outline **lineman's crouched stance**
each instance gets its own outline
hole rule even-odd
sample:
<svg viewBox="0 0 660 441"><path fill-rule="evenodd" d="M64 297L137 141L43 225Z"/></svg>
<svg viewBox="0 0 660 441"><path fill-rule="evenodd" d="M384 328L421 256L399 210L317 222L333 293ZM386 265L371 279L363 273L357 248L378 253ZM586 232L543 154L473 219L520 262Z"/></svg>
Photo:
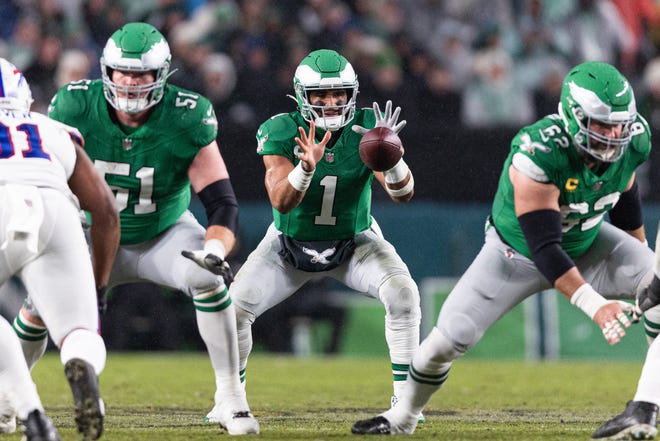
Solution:
<svg viewBox="0 0 660 441"><path fill-rule="evenodd" d="M321 277L329 277L339 281L348 287L380 300L385 308L385 334L392 364L394 396L399 394L405 381L410 360L419 342L419 328L421 317L419 294L418 289L405 264L397 254L393 246L383 238L375 221L370 229L358 234L355 239L356 246L352 257L333 270L318 272L308 272L297 269L282 261L278 253L280 246L277 231L273 225L238 273L230 291L236 305L241 375L245 381L245 369L252 346L251 326L257 317L270 308L280 303L309 281Z"/></svg>

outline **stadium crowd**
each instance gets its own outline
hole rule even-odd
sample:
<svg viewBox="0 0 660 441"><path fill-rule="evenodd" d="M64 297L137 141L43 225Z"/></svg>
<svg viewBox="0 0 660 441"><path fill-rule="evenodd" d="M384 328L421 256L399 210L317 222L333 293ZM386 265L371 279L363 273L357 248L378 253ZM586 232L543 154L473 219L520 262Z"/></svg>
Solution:
<svg viewBox="0 0 660 441"><path fill-rule="evenodd" d="M641 112L649 118L652 126L660 125L660 2L656 0L210 0L0 0L0 55L14 62L25 74L35 94L35 110L43 111L59 86L75 78L99 78L99 52L112 31L128 21L147 21L161 30L171 44L176 70L170 82L202 93L211 99L222 124L256 129L259 123L273 114L293 109L285 96L291 93L291 77L296 65L310 50L320 47L336 49L353 61L359 77L361 95L382 103L388 98L401 107L410 125L425 124L479 128L521 126L555 110L562 79L572 65L588 59L614 63L634 84Z"/></svg>

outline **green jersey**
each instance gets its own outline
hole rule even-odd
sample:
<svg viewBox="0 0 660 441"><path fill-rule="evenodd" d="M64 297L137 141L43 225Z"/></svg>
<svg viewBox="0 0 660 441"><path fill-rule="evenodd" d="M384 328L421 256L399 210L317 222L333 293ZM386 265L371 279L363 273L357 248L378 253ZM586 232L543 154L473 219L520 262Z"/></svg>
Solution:
<svg viewBox="0 0 660 441"><path fill-rule="evenodd" d="M350 128L355 124L368 128L375 126L375 117L372 109L357 109L352 121L340 131L333 133L333 137L326 147L323 158L317 163L311 184L300 204L286 215L273 208L274 223L277 229L286 235L298 240L335 240L351 238L371 226L371 184L374 176L372 171L364 165L359 156L358 148L361 137ZM298 147L293 138L299 136L298 126L308 128L308 124L302 117L298 111L274 116L262 124L257 133L258 146L257 151L260 155L279 155L288 158L296 165L300 162L296 155ZM317 129L317 140L322 138L324 131Z"/></svg>
<svg viewBox="0 0 660 441"><path fill-rule="evenodd" d="M85 138L85 149L116 195L121 225L121 244L134 244L150 240L171 226L189 206L191 196L188 169L199 150L214 141L217 134L217 122L213 108L208 100L200 95L171 85L167 85L163 100L152 108L152 112L147 122L137 129L123 128L110 113L109 105L105 99L101 80L83 80L68 84L58 91L49 108L49 117L77 128Z"/></svg>
<svg viewBox="0 0 660 441"><path fill-rule="evenodd" d="M633 137L622 158L611 164L600 176L588 169L558 115L550 115L523 129L513 138L510 152L505 162L492 208L493 223L506 242L526 257L532 257L515 214L513 190L508 171L512 163L526 175L538 181L553 184L560 190L559 203L562 222L562 247L572 259L579 257L590 247L598 232L604 216L617 202L637 167L647 159L651 150L650 131L645 120L640 115L632 126Z"/></svg>

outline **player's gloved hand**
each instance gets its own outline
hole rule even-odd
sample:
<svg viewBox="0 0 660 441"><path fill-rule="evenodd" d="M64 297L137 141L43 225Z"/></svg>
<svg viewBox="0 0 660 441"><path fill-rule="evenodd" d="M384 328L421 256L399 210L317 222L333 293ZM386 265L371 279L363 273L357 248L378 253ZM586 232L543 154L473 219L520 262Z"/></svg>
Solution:
<svg viewBox="0 0 660 441"><path fill-rule="evenodd" d="M628 317L633 315L634 311L634 305L628 302L618 301L608 301L597 312L593 319L600 327L605 338L611 346L617 343L626 335L624 328L630 327L631 323Z"/></svg>
<svg viewBox="0 0 660 441"><path fill-rule="evenodd" d="M608 300L594 290L590 284L584 283L574 292L570 298L571 303L579 308L597 324L601 329L605 338L611 346L617 343L627 334L624 329L631 326L630 320L626 314L632 315L634 306L630 303L616 300Z"/></svg>
<svg viewBox="0 0 660 441"><path fill-rule="evenodd" d="M107 308L107 286L100 286L102 287L97 287L96 292L97 290L97 302L99 314L102 315L106 312Z"/></svg>
<svg viewBox="0 0 660 441"><path fill-rule="evenodd" d="M386 127L398 134L408 122L405 119L397 123L401 110L398 106L392 113L392 103L390 99L386 103L384 117L377 102L372 103L376 121L375 127ZM370 130L358 125L352 126L352 130L357 133L363 135Z"/></svg>
<svg viewBox="0 0 660 441"><path fill-rule="evenodd" d="M633 309L632 317L633 323L639 322L644 312L660 303L660 279L656 276L654 276L652 281L647 287L643 289L637 297L635 305Z"/></svg>
<svg viewBox="0 0 660 441"><path fill-rule="evenodd" d="M227 288L233 282L234 276L229 264L224 260L225 254L225 248L221 241L217 239L211 239L205 242L204 250L190 251L184 250L180 253L185 257L192 260L201 267L217 275L221 275Z"/></svg>

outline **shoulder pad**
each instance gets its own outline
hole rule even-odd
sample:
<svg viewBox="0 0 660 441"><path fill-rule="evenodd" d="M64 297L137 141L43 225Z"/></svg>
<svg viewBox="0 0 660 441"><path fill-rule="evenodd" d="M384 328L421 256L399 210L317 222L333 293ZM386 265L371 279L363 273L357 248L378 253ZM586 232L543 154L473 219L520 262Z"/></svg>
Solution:
<svg viewBox="0 0 660 441"><path fill-rule="evenodd" d="M629 148L633 149L638 152L648 155L650 152L652 144L651 141L651 131L647 121L642 116L638 114L635 122L632 124L631 129L633 136Z"/></svg>
<svg viewBox="0 0 660 441"><path fill-rule="evenodd" d="M97 82L100 88L100 80L79 80L67 84L61 87L56 93L51 100L48 107L48 113L50 117L54 110L59 114L64 114L71 116L84 115L86 112L88 95L87 91L95 87Z"/></svg>
<svg viewBox="0 0 660 441"><path fill-rule="evenodd" d="M291 113L283 113L272 116L260 125L257 136L267 134L270 140L290 139L293 137L298 135L298 124Z"/></svg>

